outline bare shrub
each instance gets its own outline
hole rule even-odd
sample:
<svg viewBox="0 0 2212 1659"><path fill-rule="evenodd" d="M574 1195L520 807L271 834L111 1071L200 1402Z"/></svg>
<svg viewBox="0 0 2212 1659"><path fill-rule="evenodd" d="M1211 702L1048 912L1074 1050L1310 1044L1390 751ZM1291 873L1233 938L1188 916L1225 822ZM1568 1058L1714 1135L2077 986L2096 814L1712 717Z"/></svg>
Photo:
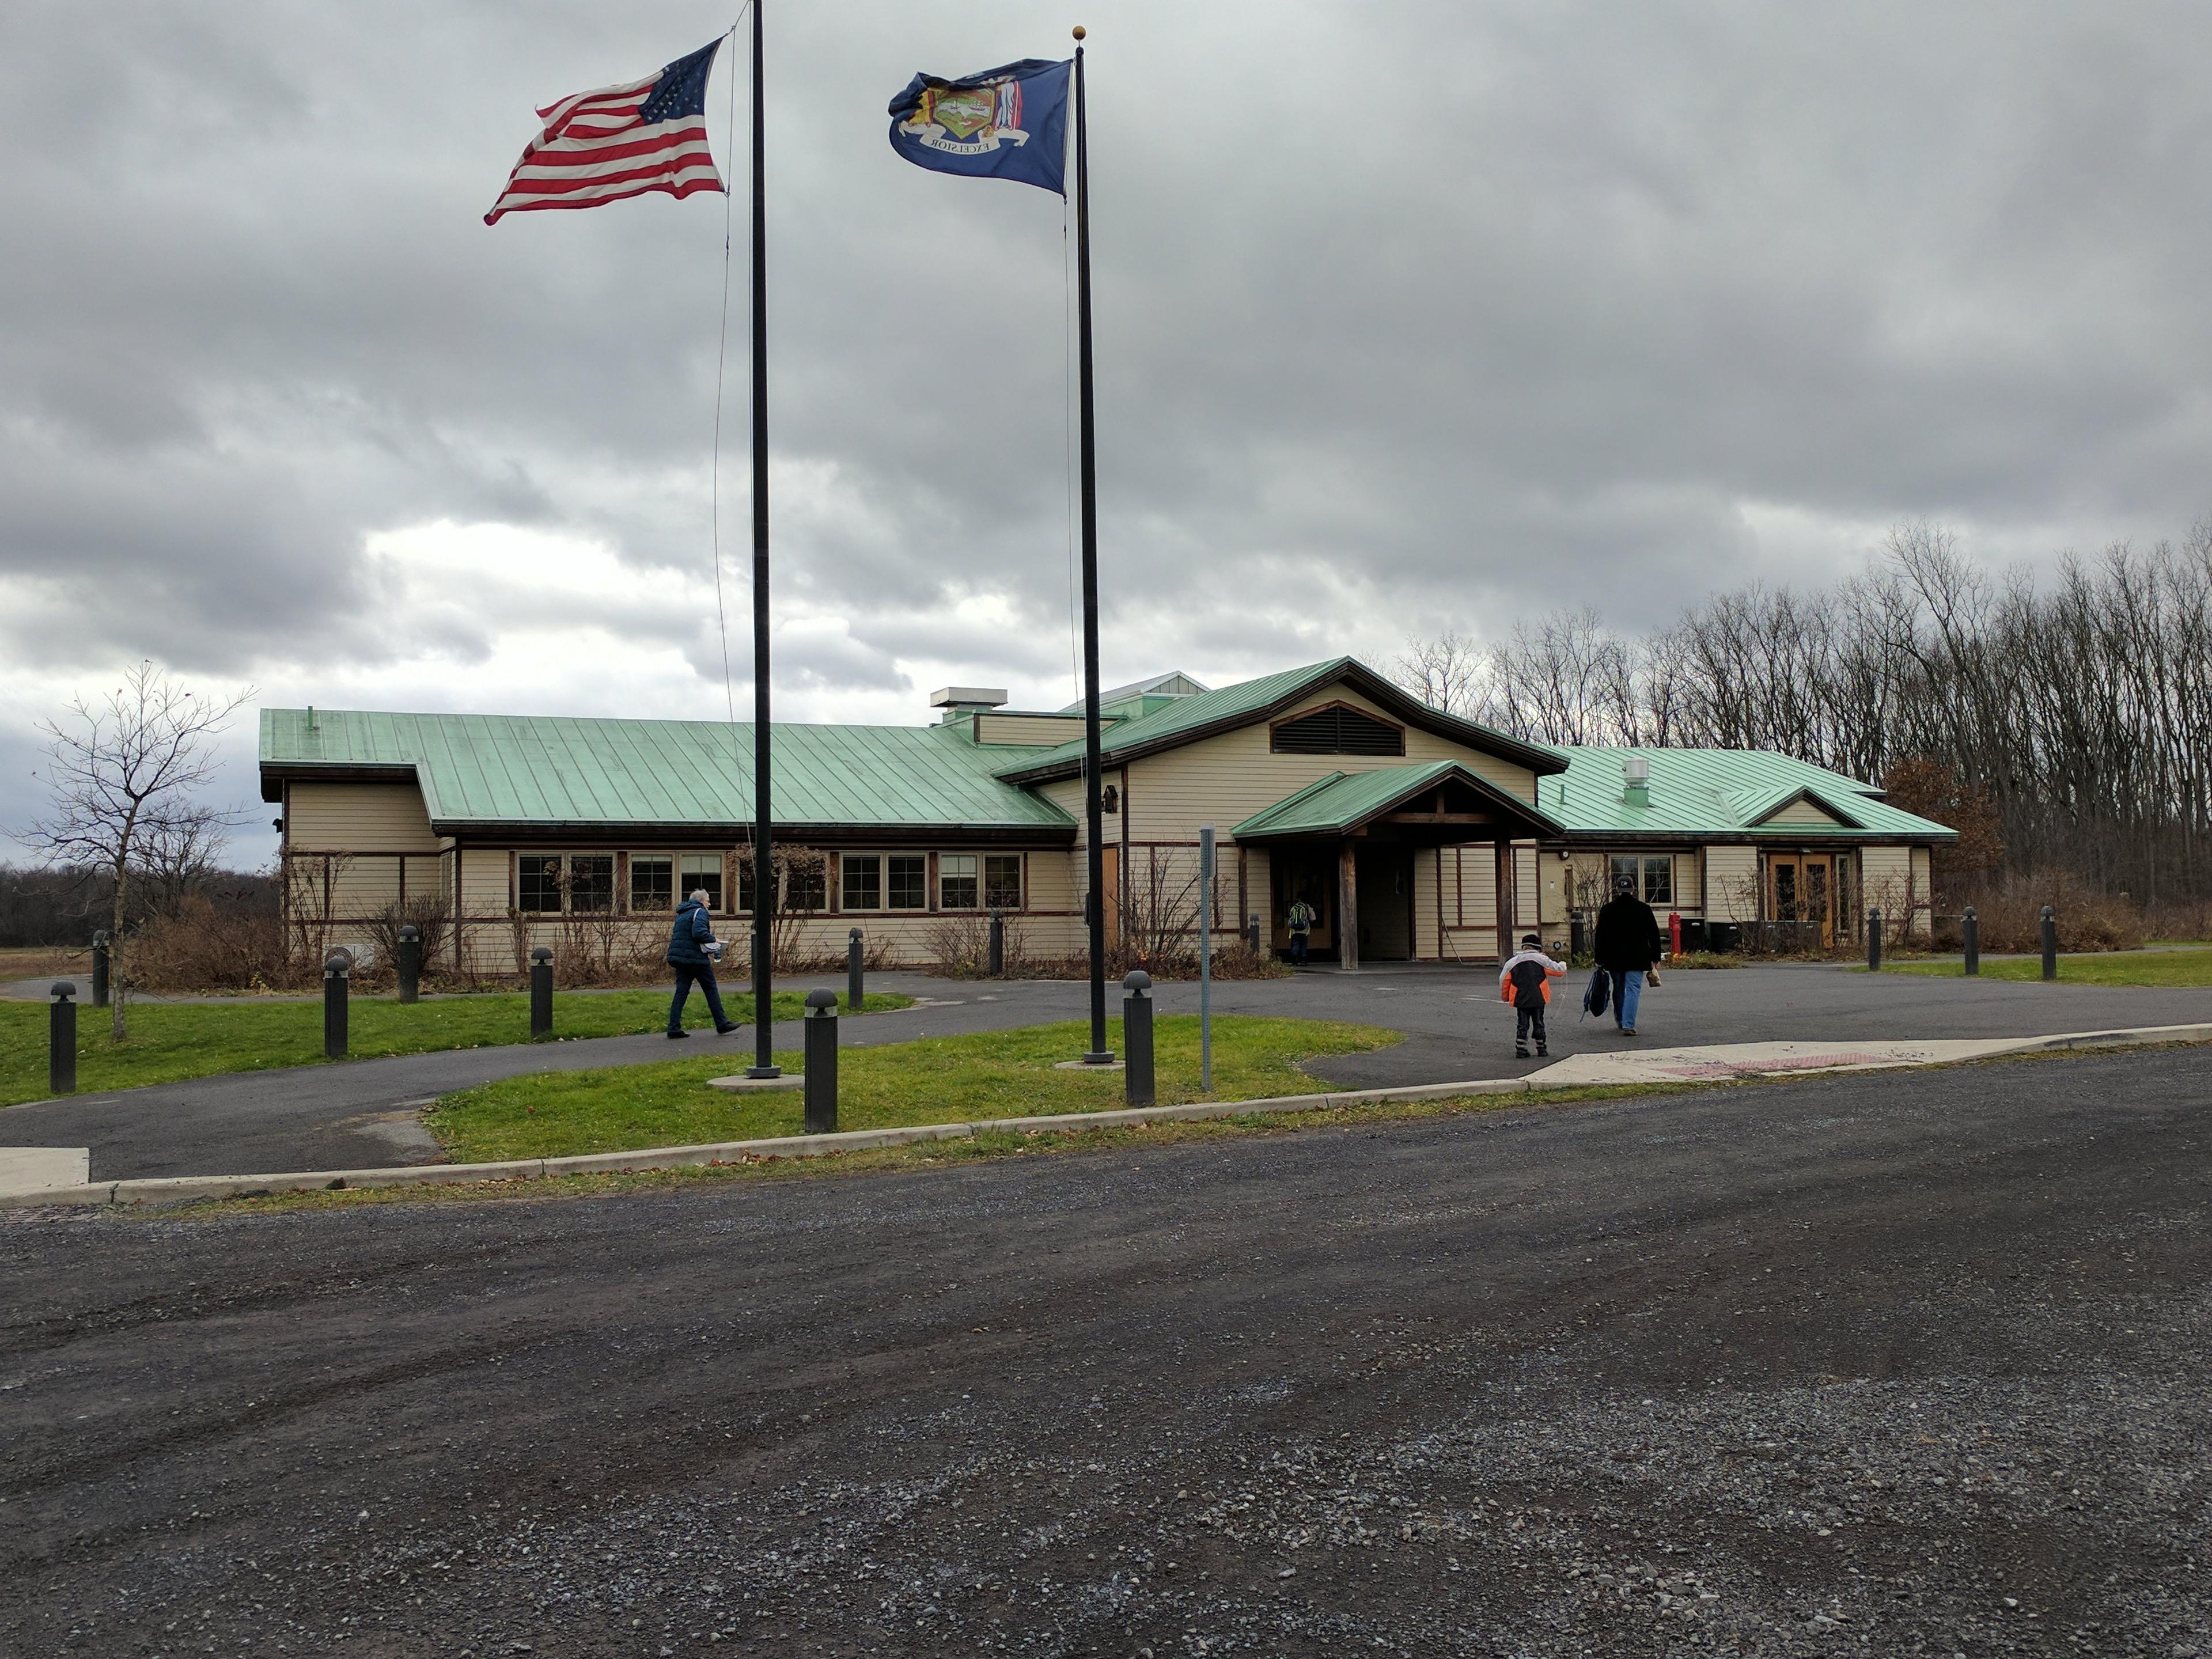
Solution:
<svg viewBox="0 0 2212 1659"><path fill-rule="evenodd" d="M926 941L936 971L946 977L969 979L989 977L989 921L987 914L971 912L945 915L930 928ZM1036 977L1042 964L1030 951L1024 920L1014 915L1002 917L1002 978L1017 979Z"/></svg>
<svg viewBox="0 0 2212 1659"><path fill-rule="evenodd" d="M137 937L131 969L134 983L145 989L177 993L296 990L320 979L320 957L288 949L287 930L274 915L217 907L202 896L188 895L143 925Z"/></svg>
<svg viewBox="0 0 2212 1659"><path fill-rule="evenodd" d="M2040 951L2040 910L2045 903L2053 907L2060 950L2069 953L2133 949L2142 945L2146 933L2141 912L2125 896L2107 896L2073 872L2057 870L2039 870L2005 875L1989 884L1976 902L1981 949L1990 951L2033 953Z"/></svg>

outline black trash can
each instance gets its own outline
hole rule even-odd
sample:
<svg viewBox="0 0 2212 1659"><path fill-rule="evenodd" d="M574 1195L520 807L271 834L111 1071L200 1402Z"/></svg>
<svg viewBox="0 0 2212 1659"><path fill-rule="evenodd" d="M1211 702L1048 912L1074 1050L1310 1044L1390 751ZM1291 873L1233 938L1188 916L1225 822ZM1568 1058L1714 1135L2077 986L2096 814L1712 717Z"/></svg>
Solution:
<svg viewBox="0 0 2212 1659"><path fill-rule="evenodd" d="M1742 928L1741 923L1712 921L1705 925L1707 948L1715 953L1731 954L1741 951L1742 941Z"/></svg>

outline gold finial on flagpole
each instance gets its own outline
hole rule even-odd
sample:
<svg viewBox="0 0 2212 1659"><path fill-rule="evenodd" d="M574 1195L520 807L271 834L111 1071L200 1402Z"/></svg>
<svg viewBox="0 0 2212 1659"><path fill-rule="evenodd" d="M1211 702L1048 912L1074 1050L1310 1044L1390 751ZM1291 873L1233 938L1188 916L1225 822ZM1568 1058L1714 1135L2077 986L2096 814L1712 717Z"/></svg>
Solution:
<svg viewBox="0 0 2212 1659"><path fill-rule="evenodd" d="M1086 32L1084 27L1077 24L1073 30L1073 38L1079 42L1086 38Z"/></svg>

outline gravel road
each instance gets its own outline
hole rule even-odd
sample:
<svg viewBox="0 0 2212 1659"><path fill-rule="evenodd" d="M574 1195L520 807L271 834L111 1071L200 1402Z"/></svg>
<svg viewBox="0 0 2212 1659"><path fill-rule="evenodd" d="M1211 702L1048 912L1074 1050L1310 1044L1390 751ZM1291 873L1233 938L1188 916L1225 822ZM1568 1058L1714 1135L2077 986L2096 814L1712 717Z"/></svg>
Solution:
<svg viewBox="0 0 2212 1659"><path fill-rule="evenodd" d="M0 1644L6 1654L1166 1655L2209 1654L2208 1085L2203 1054L2185 1049L1880 1074L852 1178L733 1182L619 1199L404 1207L201 1221L17 1212L0 1220Z"/></svg>

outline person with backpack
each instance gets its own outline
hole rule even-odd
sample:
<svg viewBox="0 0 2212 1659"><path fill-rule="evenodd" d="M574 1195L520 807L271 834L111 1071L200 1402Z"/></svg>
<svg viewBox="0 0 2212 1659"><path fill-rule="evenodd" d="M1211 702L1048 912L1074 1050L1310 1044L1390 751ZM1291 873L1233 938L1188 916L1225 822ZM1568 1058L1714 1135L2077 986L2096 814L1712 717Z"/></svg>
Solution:
<svg viewBox="0 0 2212 1659"><path fill-rule="evenodd" d="M1315 909L1303 896L1294 900L1288 910L1286 919L1291 944L1291 958L1294 966L1303 967L1307 964L1310 933L1317 918Z"/></svg>
<svg viewBox="0 0 2212 1659"><path fill-rule="evenodd" d="M1566 966L1545 954L1540 937L1532 933L1522 938L1521 950L1501 964L1499 980L1502 1000L1516 1009L1516 1058L1530 1058L1528 1042L1533 1035L1536 1057L1548 1056L1545 1014L1551 994L1550 980L1565 976Z"/></svg>
<svg viewBox="0 0 2212 1659"><path fill-rule="evenodd" d="M1626 1036L1635 1036L1640 993L1663 951L1662 937L1653 909L1636 896L1634 878L1624 874L1615 880L1615 895L1599 910L1593 946L1597 967L1608 976L1617 1026Z"/></svg>

